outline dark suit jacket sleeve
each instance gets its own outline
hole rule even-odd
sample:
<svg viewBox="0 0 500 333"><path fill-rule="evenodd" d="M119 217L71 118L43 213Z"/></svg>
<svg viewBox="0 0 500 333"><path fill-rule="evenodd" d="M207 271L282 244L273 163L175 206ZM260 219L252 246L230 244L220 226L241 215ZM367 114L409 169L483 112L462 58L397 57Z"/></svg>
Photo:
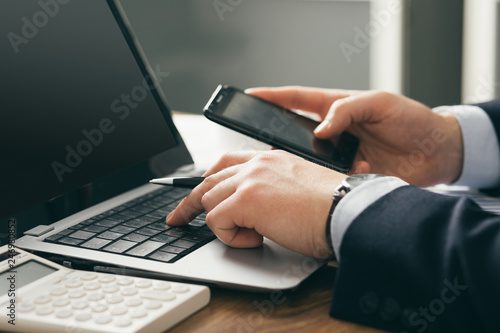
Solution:
<svg viewBox="0 0 500 333"><path fill-rule="evenodd" d="M401 187L378 200L355 219L344 235L340 250L340 263L337 273L330 315L334 317L397 332L500 332L500 216L485 212L469 199L440 195L412 186ZM490 115L498 134L500 130L500 101L479 105Z"/></svg>

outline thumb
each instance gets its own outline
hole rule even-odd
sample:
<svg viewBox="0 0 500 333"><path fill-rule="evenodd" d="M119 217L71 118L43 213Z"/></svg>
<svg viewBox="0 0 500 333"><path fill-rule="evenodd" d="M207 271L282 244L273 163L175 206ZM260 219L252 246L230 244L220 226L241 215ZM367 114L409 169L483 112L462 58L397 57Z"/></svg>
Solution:
<svg viewBox="0 0 500 333"><path fill-rule="evenodd" d="M338 136L350 126L352 122L352 117L351 112L348 105L350 97L342 99L340 99L334 102L331 106L325 118L318 126L314 131L315 135L320 139L326 139L330 138L334 136Z"/></svg>
<svg viewBox="0 0 500 333"><path fill-rule="evenodd" d="M323 122L316 128L314 132L317 137L321 139L326 139L339 135L353 124L359 124L369 122L377 122L386 117L389 107L395 102L392 94L374 91L370 91L364 93L343 98L335 101L331 106Z"/></svg>

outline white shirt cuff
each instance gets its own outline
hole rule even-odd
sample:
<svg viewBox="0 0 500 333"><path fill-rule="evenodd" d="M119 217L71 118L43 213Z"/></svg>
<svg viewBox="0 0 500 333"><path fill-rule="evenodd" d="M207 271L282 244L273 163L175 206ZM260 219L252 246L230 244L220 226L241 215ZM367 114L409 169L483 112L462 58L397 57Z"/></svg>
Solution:
<svg viewBox="0 0 500 333"><path fill-rule="evenodd" d="M489 117L484 110L477 106L463 105L458 105L454 106L441 106L433 109L436 113L448 111L452 113L456 118L461 128L464 148L464 159L462 173L457 181L452 185L463 185L475 188L488 188L497 186L500 182L500 149L495 130Z"/></svg>
<svg viewBox="0 0 500 333"><path fill-rule="evenodd" d="M365 183L354 189L341 199L334 211L331 222L331 231L332 243L337 260L340 262L340 246L344 235L348 228L357 216L359 216L363 211L380 198L392 191L402 186L409 184L396 177L385 177L372 180Z"/></svg>

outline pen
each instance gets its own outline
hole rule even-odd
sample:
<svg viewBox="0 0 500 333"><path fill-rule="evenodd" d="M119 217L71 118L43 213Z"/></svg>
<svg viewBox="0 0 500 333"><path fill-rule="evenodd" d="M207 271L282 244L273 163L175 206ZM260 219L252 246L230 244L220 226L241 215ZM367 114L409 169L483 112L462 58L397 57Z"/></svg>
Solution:
<svg viewBox="0 0 500 333"><path fill-rule="evenodd" d="M172 177L170 178L162 178L154 179L150 180L150 183L161 185L188 188L193 188L200 184L205 178L206 177Z"/></svg>

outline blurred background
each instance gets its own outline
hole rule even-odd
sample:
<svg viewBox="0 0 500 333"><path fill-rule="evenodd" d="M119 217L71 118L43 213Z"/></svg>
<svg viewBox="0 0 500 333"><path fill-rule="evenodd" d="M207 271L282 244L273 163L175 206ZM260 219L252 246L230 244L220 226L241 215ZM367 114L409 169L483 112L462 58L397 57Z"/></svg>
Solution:
<svg viewBox="0 0 500 333"><path fill-rule="evenodd" d="M171 109L201 114L203 107L218 84L223 83L242 88L258 86L300 85L352 89L381 89L404 94L432 106L486 100L499 95L498 39L500 35L497 17L500 5L498 0L342 0L149 0L145 1L121 0L123 7L152 67L160 66L162 72L169 72L169 77L161 84Z"/></svg>

